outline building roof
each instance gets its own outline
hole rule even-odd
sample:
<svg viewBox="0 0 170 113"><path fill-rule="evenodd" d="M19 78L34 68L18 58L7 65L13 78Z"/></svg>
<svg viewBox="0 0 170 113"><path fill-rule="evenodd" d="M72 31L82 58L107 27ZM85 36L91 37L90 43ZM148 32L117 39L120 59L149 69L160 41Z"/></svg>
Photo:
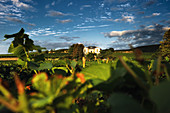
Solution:
<svg viewBox="0 0 170 113"><path fill-rule="evenodd" d="M95 46L89 46L86 48L91 49L93 49L97 47Z"/></svg>

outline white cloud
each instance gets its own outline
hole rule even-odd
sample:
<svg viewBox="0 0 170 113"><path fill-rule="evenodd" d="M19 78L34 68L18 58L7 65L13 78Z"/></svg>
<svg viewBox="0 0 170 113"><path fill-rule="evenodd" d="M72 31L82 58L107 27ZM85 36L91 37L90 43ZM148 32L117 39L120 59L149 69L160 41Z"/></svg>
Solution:
<svg viewBox="0 0 170 113"><path fill-rule="evenodd" d="M90 5L85 5L81 6L80 10L83 10L85 8L90 8L92 6Z"/></svg>
<svg viewBox="0 0 170 113"><path fill-rule="evenodd" d="M27 32L27 34L29 34L31 36L45 36L54 35L58 34L54 31L50 29L52 28L38 28L38 29L30 31L31 32Z"/></svg>
<svg viewBox="0 0 170 113"><path fill-rule="evenodd" d="M79 37L69 37L63 36L65 37L59 37L59 38L64 40L67 41L71 41L77 38L81 38Z"/></svg>
<svg viewBox="0 0 170 113"><path fill-rule="evenodd" d="M13 5L5 5L0 3L0 11L7 13L13 12L14 13L21 13L21 10L15 6Z"/></svg>
<svg viewBox="0 0 170 113"><path fill-rule="evenodd" d="M142 17L145 18L151 18L157 16L158 16L162 13L152 13L152 15Z"/></svg>
<svg viewBox="0 0 170 113"><path fill-rule="evenodd" d="M110 12L105 12L106 15L111 16L112 13Z"/></svg>
<svg viewBox="0 0 170 113"><path fill-rule="evenodd" d="M24 22L24 21L17 18L9 17L5 17L8 21L17 22L17 23L26 24L30 26L35 26L35 24L31 23Z"/></svg>
<svg viewBox="0 0 170 113"><path fill-rule="evenodd" d="M76 28L81 29L86 31L87 30L94 28L98 28L107 27L111 25L104 25L92 26L84 26L78 25L73 27ZM77 30L73 30L76 31L77 31ZM83 23L82 25L84 25ZM78 31L79 31L80 30L78 30Z"/></svg>
<svg viewBox="0 0 170 113"><path fill-rule="evenodd" d="M122 31L113 31L108 34L105 34L105 36L114 37L119 37L123 35L128 33L132 33L136 31L134 30L126 30Z"/></svg>
<svg viewBox="0 0 170 113"><path fill-rule="evenodd" d="M48 16L54 17L57 16L69 16L67 15L73 16L73 14L65 13L63 13L59 11L50 10L52 11L47 11L49 12L45 15Z"/></svg>
<svg viewBox="0 0 170 113"><path fill-rule="evenodd" d="M55 1L54 0L51 4L53 7L55 5Z"/></svg>
<svg viewBox="0 0 170 113"><path fill-rule="evenodd" d="M122 21L125 21L130 23L134 23L134 16L130 15L122 15Z"/></svg>
<svg viewBox="0 0 170 113"><path fill-rule="evenodd" d="M122 8L131 7L130 3L128 3L124 4L118 5L118 7L124 7Z"/></svg>
<svg viewBox="0 0 170 113"><path fill-rule="evenodd" d="M129 1L127 0L104 0L104 3L110 3L108 4L115 3L117 2L118 3L123 3Z"/></svg>
<svg viewBox="0 0 170 113"><path fill-rule="evenodd" d="M154 13L151 15L155 16L159 16L161 14L159 13Z"/></svg>
<svg viewBox="0 0 170 113"><path fill-rule="evenodd" d="M48 4L46 5L45 6L46 9L50 7L50 5Z"/></svg>
<svg viewBox="0 0 170 113"><path fill-rule="evenodd" d="M85 26L81 27L77 27L77 28L82 29L95 28L97 26Z"/></svg>
<svg viewBox="0 0 170 113"><path fill-rule="evenodd" d="M157 24L153 24L155 25L151 25L141 28L143 29L134 30L130 30L116 31L112 31L109 33L103 33L105 37L109 37L110 38L114 37L117 38L116 42L113 43L119 42L118 43L117 45L118 46L114 45L111 46L120 47L120 45L127 44L131 44L141 46L145 45L158 44L162 39L165 32L166 31L169 29L170 29L170 27L163 27L163 25Z"/></svg>
<svg viewBox="0 0 170 113"><path fill-rule="evenodd" d="M122 14L122 18L121 19L117 19L111 20L113 19L108 19L108 21L122 22L123 21L131 23L132 23L136 22L134 21L135 17L131 14L130 14L124 13L126 14Z"/></svg>
<svg viewBox="0 0 170 113"><path fill-rule="evenodd" d="M57 19L57 22L62 23L68 23L73 21L71 19L61 20Z"/></svg>
<svg viewBox="0 0 170 113"><path fill-rule="evenodd" d="M13 39L9 39L5 41L1 40L0 41L0 47L1 49L0 54L7 54L8 53L8 49L10 45L10 44Z"/></svg>
<svg viewBox="0 0 170 113"><path fill-rule="evenodd" d="M68 3L67 7L68 5L68 7L74 4L72 3L74 2L69 2L71 3Z"/></svg>
<svg viewBox="0 0 170 113"><path fill-rule="evenodd" d="M33 37L34 36L54 36L54 37L66 35L67 34L71 32L67 31L58 31L52 30L52 29L48 27L49 28L40 28L27 32L26 33Z"/></svg>
<svg viewBox="0 0 170 113"><path fill-rule="evenodd" d="M0 0L0 2L6 2L10 0L8 0Z"/></svg>
<svg viewBox="0 0 170 113"><path fill-rule="evenodd" d="M40 40L35 40L34 43L35 41L35 45L39 45L48 49L59 49L63 48L61 49L65 48L69 48L69 46L70 46L74 43L70 42L58 42L54 41L52 42L48 40L44 41Z"/></svg>
<svg viewBox="0 0 170 113"><path fill-rule="evenodd" d="M20 8L29 10L33 10L33 7L29 5L19 1L20 0L11 0L15 6L19 7Z"/></svg>
<svg viewBox="0 0 170 113"><path fill-rule="evenodd" d="M107 27L111 25L109 25L100 25L97 27Z"/></svg>

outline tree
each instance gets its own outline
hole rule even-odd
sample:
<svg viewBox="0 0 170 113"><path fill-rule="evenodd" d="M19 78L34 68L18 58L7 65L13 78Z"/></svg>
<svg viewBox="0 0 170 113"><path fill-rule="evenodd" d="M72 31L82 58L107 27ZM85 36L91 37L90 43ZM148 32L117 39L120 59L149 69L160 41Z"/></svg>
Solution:
<svg viewBox="0 0 170 113"><path fill-rule="evenodd" d="M72 55L73 54L73 50L74 44L70 46L68 52L69 55Z"/></svg>
<svg viewBox="0 0 170 113"><path fill-rule="evenodd" d="M69 55L71 55L73 58L80 59L84 56L83 50L84 46L83 44L72 44L74 45L70 46L69 51L68 49Z"/></svg>
<svg viewBox="0 0 170 113"><path fill-rule="evenodd" d="M110 58L110 59L114 58L114 49L112 48L108 48L110 49L101 50L100 54L99 55L99 56L101 59L106 58Z"/></svg>
<svg viewBox="0 0 170 113"><path fill-rule="evenodd" d="M170 29L167 31L166 31L163 37L163 40L159 42L161 43L161 44L159 48L160 48L160 52L163 57L167 57L166 56L170 58Z"/></svg>

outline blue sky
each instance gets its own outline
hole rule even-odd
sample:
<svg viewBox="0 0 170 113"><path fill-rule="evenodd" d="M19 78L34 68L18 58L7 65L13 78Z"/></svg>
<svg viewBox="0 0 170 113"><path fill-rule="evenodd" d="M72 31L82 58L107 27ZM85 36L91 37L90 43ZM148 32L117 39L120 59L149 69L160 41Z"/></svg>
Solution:
<svg viewBox="0 0 170 113"><path fill-rule="evenodd" d="M2 41L5 34L12 34L17 32L23 27L28 35L29 34L30 38L33 39L35 44L45 47L48 49L56 49L67 48L71 45L75 43L82 43L86 46L95 46L100 47L103 49L107 48L122 49L127 49L129 43L136 47L145 45L158 44L162 39L163 34L166 30L170 29L170 0L0 0L0 54L7 53L7 50L11 41L11 40Z"/></svg>

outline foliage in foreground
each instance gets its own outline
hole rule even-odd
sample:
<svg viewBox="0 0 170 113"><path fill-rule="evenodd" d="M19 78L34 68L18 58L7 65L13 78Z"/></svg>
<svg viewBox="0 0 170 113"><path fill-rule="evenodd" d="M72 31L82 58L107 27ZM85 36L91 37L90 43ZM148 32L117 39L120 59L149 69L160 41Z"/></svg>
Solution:
<svg viewBox="0 0 170 113"><path fill-rule="evenodd" d="M18 91L17 97L12 96L12 94L1 85L0 88L1 93L0 102L4 105L9 109L15 112L22 112L26 113L37 112L53 112L90 113L110 113L137 113L135 112L144 113L170 113L169 105L170 105L169 100L170 88L169 73L167 67L169 67L169 64L161 64L161 60L159 59L156 60L149 65L151 67L144 67L140 64L134 60L130 60L124 57L120 57L118 61L118 58L114 63L108 64L95 64L83 69L79 72L75 71L78 67L75 61L72 61L67 68L62 67L58 67L57 70L53 69L54 73L52 75L42 72L38 74L35 74L30 85L25 86L19 79L15 72L14 76L15 80ZM61 70L65 73L71 72L70 76L61 76Z"/></svg>
<svg viewBox="0 0 170 113"><path fill-rule="evenodd" d="M163 41L159 42L161 43L160 48L160 52L163 57L167 57L166 56L170 59L170 29L167 31L166 31L163 37Z"/></svg>
<svg viewBox="0 0 170 113"><path fill-rule="evenodd" d="M66 113L170 113L170 84L169 71L170 65L168 62L164 63L161 62L161 57L157 57L159 58L150 62L152 63L146 66L146 65L139 49L135 51L136 60L132 60L125 57L120 57L111 62L104 63L98 62L85 68L84 68L77 62L73 60L58 61L56 65L48 62L44 62L43 60L43 56L39 55L42 59L37 61L34 58L34 62L27 54L29 52L24 50L25 45L20 44L19 43L17 47L11 48L13 52L17 54L19 49L24 51L23 55L27 55L26 59L19 59L18 64L22 67L18 69L13 69L14 72L10 72L11 79L14 79L15 83L10 81L10 86L16 86L17 92L12 92L10 87L8 87L7 82L3 79L1 74L0 85L0 104L1 102L0 111L3 112L7 112L8 110L13 112L32 113ZM20 78L25 75L20 73L24 71L30 72L30 76L27 80L21 81ZM9 75L3 75L4 77Z"/></svg>

